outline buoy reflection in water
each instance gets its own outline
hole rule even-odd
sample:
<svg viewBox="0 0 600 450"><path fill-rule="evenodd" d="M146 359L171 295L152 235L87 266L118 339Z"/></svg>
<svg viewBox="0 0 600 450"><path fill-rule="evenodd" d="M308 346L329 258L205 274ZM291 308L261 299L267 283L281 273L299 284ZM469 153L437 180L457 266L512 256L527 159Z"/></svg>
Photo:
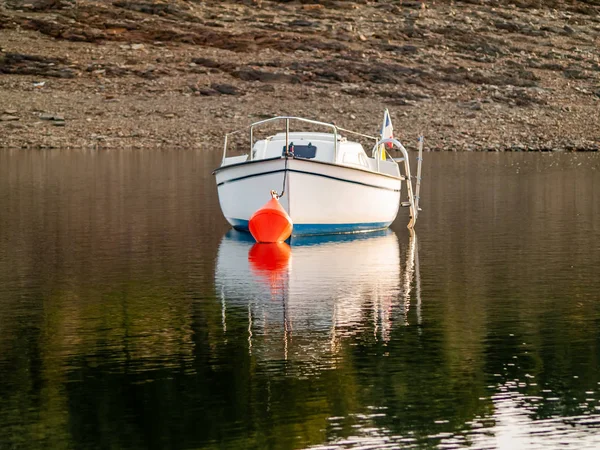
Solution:
<svg viewBox="0 0 600 450"><path fill-rule="evenodd" d="M290 246L284 242L276 243L257 243L253 245L248 253L248 259L252 272L261 279L267 282L273 293L282 287L280 283L284 282L290 260L291 252Z"/></svg>

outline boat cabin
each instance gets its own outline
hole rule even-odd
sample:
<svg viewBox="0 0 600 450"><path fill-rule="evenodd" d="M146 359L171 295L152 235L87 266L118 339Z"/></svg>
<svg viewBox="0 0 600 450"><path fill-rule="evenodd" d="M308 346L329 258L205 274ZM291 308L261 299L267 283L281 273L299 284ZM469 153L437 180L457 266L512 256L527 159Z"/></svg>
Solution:
<svg viewBox="0 0 600 450"><path fill-rule="evenodd" d="M297 158L310 159L317 161L333 163L342 163L362 166L368 168L367 156L361 145L355 142L350 142L345 138L338 134L338 153L337 161L334 160L335 154L334 135L329 133L305 132L290 132L288 139L291 153ZM286 139L286 133L278 133L278 134L256 142L253 148L253 159L263 159L276 157L285 155Z"/></svg>
<svg viewBox="0 0 600 450"><path fill-rule="evenodd" d="M327 163L344 165L370 171L381 172L396 176L400 175L395 161L377 160L373 158L369 158L360 143L348 140L339 134L316 132L290 132L287 137L289 144L289 149L294 158L304 159ZM223 161L223 165L245 162L249 159L254 160L261 160L285 156L286 148L286 132L281 132L261 140L256 141L252 149L252 155L246 155L227 158ZM335 142L337 137L337 157Z"/></svg>

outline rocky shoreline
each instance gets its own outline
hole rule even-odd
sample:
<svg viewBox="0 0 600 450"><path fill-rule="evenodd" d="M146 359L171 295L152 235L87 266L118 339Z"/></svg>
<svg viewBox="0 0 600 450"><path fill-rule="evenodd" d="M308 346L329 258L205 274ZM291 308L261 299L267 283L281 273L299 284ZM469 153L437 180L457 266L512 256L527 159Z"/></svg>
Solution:
<svg viewBox="0 0 600 450"><path fill-rule="evenodd" d="M455 1L253 1L236 2L177 0L166 1L8 0L0 4L0 148L221 148L224 133L272 115L302 115L376 135L384 108L389 107L397 134L409 144L424 133L428 150L473 151L599 151L600 139L600 4L597 0L561 1L514 0L501 3L485 0Z"/></svg>

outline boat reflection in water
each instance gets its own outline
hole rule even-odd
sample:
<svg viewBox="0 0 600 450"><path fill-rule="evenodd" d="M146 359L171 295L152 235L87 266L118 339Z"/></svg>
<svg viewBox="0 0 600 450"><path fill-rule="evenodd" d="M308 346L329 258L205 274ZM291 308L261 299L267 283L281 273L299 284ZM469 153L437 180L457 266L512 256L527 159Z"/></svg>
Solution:
<svg viewBox="0 0 600 450"><path fill-rule="evenodd" d="M294 238L291 244L256 244L249 234L231 230L222 239L218 253L215 276L215 285L222 302L222 328L226 334L228 323L239 323L242 316L247 325L249 352L270 360L283 359L307 360L338 353L343 338L362 333L371 338L388 342L392 326L407 324L413 282L416 281L416 320L420 322L420 297L416 235L411 233L405 258L401 258L401 249L396 235L389 230L366 234L319 236ZM406 260L403 268L400 259Z"/></svg>

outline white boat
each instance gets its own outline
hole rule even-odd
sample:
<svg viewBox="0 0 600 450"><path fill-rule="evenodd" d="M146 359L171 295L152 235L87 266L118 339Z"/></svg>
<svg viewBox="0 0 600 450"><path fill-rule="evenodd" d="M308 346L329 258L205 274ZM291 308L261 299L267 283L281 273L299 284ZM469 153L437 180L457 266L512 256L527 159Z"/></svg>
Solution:
<svg viewBox="0 0 600 450"><path fill-rule="evenodd" d="M410 207L409 229L414 227L418 212L418 195L420 176L420 156L417 180L416 195L414 195L407 151L398 140L391 138L382 139L343 129L335 125L297 117L276 117L251 124L249 128L250 145L246 154L228 157L228 142L231 136L244 130L235 131L226 135L221 166L215 170L220 206L226 219L234 228L247 231L250 217L271 198L271 192L279 190L278 199L293 221L293 235L312 234L349 233L385 229L396 219L401 201L402 183L406 184L408 200L401 205ZM254 134L259 127L278 122L285 126L285 131L255 141ZM372 154L368 156L360 143L347 140L341 133L357 135L374 143ZM330 132L298 131L290 130L290 123L329 128ZM404 157L395 159L387 155L386 146L395 146Z"/></svg>

